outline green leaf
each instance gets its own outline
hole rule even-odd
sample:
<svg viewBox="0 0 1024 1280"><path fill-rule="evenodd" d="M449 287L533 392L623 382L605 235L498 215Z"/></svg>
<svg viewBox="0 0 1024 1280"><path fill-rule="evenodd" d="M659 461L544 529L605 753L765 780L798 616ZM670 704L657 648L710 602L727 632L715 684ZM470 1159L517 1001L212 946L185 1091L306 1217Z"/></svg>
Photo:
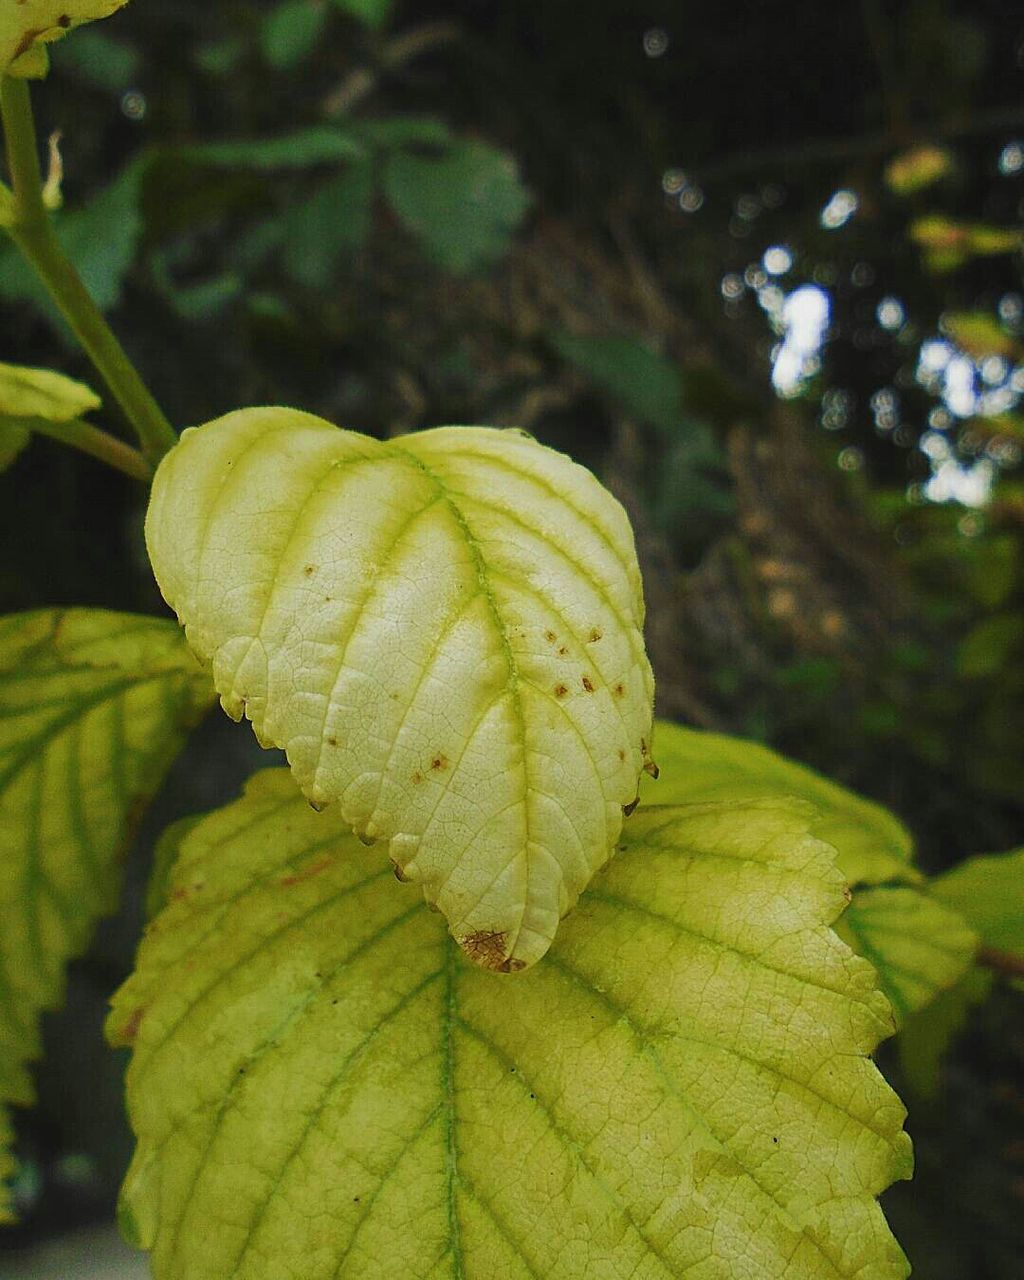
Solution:
<svg viewBox="0 0 1024 1280"><path fill-rule="evenodd" d="M1024 847L1010 852L977 856L969 859L932 881L931 889L939 899L962 914L979 933L983 942L987 946L1024 957Z"/></svg>
<svg viewBox="0 0 1024 1280"><path fill-rule="evenodd" d="M326 23L327 10L322 0L283 0L264 17L260 32L260 43L264 58L274 68L287 68L295 66L311 54L322 34Z"/></svg>
<svg viewBox="0 0 1024 1280"><path fill-rule="evenodd" d="M108 16L121 7L127 0L5 0L0 7L0 74L8 71L12 74L40 74L40 66L45 71L45 64L25 55L30 55L45 44L61 38L70 29L82 23Z"/></svg>
<svg viewBox="0 0 1024 1280"><path fill-rule="evenodd" d="M35 417L54 422L69 422L100 407L101 399L86 385L54 371L0 363L0 415L15 417Z"/></svg>
<svg viewBox="0 0 1024 1280"><path fill-rule="evenodd" d="M867 1055L892 1026L870 970L827 927L844 905L843 887L826 846L808 836L802 816L786 805L656 807L630 820L623 848L566 922L546 959L526 973L502 978L465 963L437 919L399 889L333 813L312 814L282 769L253 777L242 800L209 816L186 835L172 876L169 906L147 931L133 976L115 998L108 1028L114 1042L135 1046L126 1086L138 1148L122 1192L121 1218L134 1241L151 1250L155 1280L257 1280L290 1274L301 1257L303 1280L367 1280L395 1276L617 1280L676 1277L897 1280L908 1268L873 1198L894 1179L909 1176L911 1159L902 1108Z"/></svg>
<svg viewBox="0 0 1024 1280"><path fill-rule="evenodd" d="M925 1007L942 991L958 983L971 968L977 948L977 936L961 915L919 889L908 886L879 887L858 889L836 930L862 955L875 966L881 987L891 1002L899 1026L907 1015Z"/></svg>
<svg viewBox="0 0 1024 1280"><path fill-rule="evenodd" d="M679 433L682 416L683 381L678 368L673 362L657 354L636 338L620 337L580 336L556 331L552 336L552 342L559 354L599 388L621 401L637 418L669 435Z"/></svg>
<svg viewBox="0 0 1024 1280"><path fill-rule="evenodd" d="M345 820L366 838L387 840L392 861L446 914L455 937L483 964L506 969L532 964L547 949L559 921L613 848L647 754L653 685L642 637L643 597L631 530L624 511L587 470L517 431L447 427L381 443L294 410L250 408L185 433L157 470L146 527L149 552L160 587L213 678L227 714L250 718L260 742L284 747L297 780L314 805L337 801Z"/></svg>
<svg viewBox="0 0 1024 1280"><path fill-rule="evenodd" d="M102 401L87 385L52 371L0 363L0 472L9 467L31 439L30 420L41 418L51 422L69 422L99 407Z"/></svg>
<svg viewBox="0 0 1024 1280"><path fill-rule="evenodd" d="M400 151L391 154L385 163L383 181L385 195L392 209L406 228L420 239L427 254L440 266L455 273L465 273L489 264L507 252L512 235L531 205L511 157L480 142L456 142L443 155L435 157Z"/></svg>
<svg viewBox="0 0 1024 1280"><path fill-rule="evenodd" d="M393 7L392 0L333 0L336 7L356 18L367 26L373 28L379 28L386 22L390 15Z"/></svg>
<svg viewBox="0 0 1024 1280"><path fill-rule="evenodd" d="M55 47L52 59L58 71L65 72L84 83L112 94L123 93L137 83L143 61L138 49L110 36L102 29L89 28L78 33L73 41L62 42Z"/></svg>
<svg viewBox="0 0 1024 1280"><path fill-rule="evenodd" d="M958 674L966 678L977 678L998 675L1008 665L1014 651L1020 648L1024 634L1024 613L1001 613L984 619L971 630L958 647L956 658Z"/></svg>
<svg viewBox="0 0 1024 1280"><path fill-rule="evenodd" d="M659 720L655 728L654 755L661 773L658 782L644 781L640 791L645 803L674 804L713 800L740 801L766 796L793 796L810 802L819 813L813 824L814 835L837 848L839 865L852 884L894 881L921 882L922 876L912 865L913 843L910 834L890 811L851 792L802 765L792 762L756 742L685 728Z"/></svg>
<svg viewBox="0 0 1024 1280"><path fill-rule="evenodd" d="M365 142L367 146L375 149L386 150L412 146L443 147L451 141L451 131L445 123L433 117L417 116L395 116L387 118L353 121L347 126L352 136Z"/></svg>
<svg viewBox="0 0 1024 1280"><path fill-rule="evenodd" d="M370 228L373 198L373 173L370 163L358 163L337 177L330 179L290 211L284 220L284 266L290 277L298 283L313 289L322 288L331 281L344 255L358 250L366 241Z"/></svg>
<svg viewBox="0 0 1024 1280"><path fill-rule="evenodd" d="M184 730L213 699L209 684L188 653L176 628L166 621L85 609L35 611L0 619L0 1103L29 1104L32 1094L26 1063L39 1053L38 1014L60 1002L65 963L85 950L96 918L114 906L120 877L119 863L142 802L152 794L182 744ZM0 1182L0 1221L11 1207ZM0 1152L0 1167L10 1173L10 1160ZM0 1129L8 1125L0 1105Z"/></svg>
<svg viewBox="0 0 1024 1280"><path fill-rule="evenodd" d="M19 421L0 417L0 474L10 467L30 441L31 437L31 431Z"/></svg>
<svg viewBox="0 0 1024 1280"><path fill-rule="evenodd" d="M147 158L140 157L131 162L111 184L80 209L58 215L56 222L57 235L94 301L104 312L113 308L120 302L123 282L134 260L142 230L142 218L140 210L141 186ZM44 314L56 318L58 313L32 271L11 246L0 253L0 296L12 301L30 301Z"/></svg>
<svg viewBox="0 0 1024 1280"><path fill-rule="evenodd" d="M924 1007L908 1015L901 1026L897 1044L901 1066L908 1084L921 1098L934 1099L940 1091L942 1062L952 1041L965 1025L972 1006L982 1003L987 998L993 984L993 976L990 971L974 967L949 989L940 992Z"/></svg>
<svg viewBox="0 0 1024 1280"><path fill-rule="evenodd" d="M327 125L316 125L289 134L267 138L245 138L205 143L175 149L173 155L196 164L261 171L301 169L323 164L334 164L364 157L365 147L345 129Z"/></svg>

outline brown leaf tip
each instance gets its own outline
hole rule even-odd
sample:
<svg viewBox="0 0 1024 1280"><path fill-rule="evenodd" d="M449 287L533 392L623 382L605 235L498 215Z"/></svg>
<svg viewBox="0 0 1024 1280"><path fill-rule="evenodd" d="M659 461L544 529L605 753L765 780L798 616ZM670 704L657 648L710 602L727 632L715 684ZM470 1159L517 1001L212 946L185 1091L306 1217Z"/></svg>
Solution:
<svg viewBox="0 0 1024 1280"><path fill-rule="evenodd" d="M525 961L506 956L507 933L503 931L491 931L481 930L468 935L460 940L460 945L472 961L484 968L497 972L507 973L519 971L525 967Z"/></svg>

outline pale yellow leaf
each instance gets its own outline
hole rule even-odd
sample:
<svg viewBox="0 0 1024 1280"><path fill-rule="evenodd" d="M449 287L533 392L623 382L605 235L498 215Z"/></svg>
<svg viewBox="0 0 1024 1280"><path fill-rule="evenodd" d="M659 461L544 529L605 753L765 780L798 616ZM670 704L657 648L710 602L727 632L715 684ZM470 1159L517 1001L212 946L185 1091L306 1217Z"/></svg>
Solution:
<svg viewBox="0 0 1024 1280"><path fill-rule="evenodd" d="M209 664L224 707L235 719L247 714L262 744L284 747L298 783L315 806L337 802L344 819L365 839L386 841L400 876L418 881L447 917L454 936L477 963L496 969L518 969L539 959L588 880L610 856L648 754L654 686L642 639L643 602L632 535L625 512L588 471L519 432L446 427L383 442L337 428L310 415L284 409L250 409L187 432L158 468L147 523L147 542L157 580L201 659Z"/></svg>

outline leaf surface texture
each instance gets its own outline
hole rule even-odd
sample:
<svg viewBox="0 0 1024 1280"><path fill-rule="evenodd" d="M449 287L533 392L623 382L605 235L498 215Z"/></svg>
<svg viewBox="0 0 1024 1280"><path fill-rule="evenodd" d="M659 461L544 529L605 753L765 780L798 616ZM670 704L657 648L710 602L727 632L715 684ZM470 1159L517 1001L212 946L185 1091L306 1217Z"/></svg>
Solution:
<svg viewBox="0 0 1024 1280"><path fill-rule="evenodd" d="M262 744L284 747L299 786L316 807L336 801L345 820L367 840L385 840L400 876L415 880L444 913L457 940L480 965L507 970L531 965L549 947L559 920L612 851L648 753L653 685L641 632L644 608L632 534L623 510L587 470L520 433L482 428L442 428L381 443L293 410L255 409L237 412L186 434L159 467L147 520L147 542L158 581L200 659L210 664L223 706L235 719L247 714Z"/></svg>
<svg viewBox="0 0 1024 1280"><path fill-rule="evenodd" d="M163 913L150 925L134 974L115 999L108 1029L114 1042L134 1044L127 1097L139 1145L123 1191L122 1219L134 1240L151 1250L156 1280L308 1280L541 1277L557 1280L735 1280L739 1278L890 1280L907 1272L874 1197L911 1165L901 1106L867 1055L892 1024L870 969L827 928L845 902L831 851L808 834L803 814L784 804L650 809L629 822L623 848L564 923L548 956L527 973L499 977L467 962L442 927L347 831L337 811L310 812L284 769L256 774L243 798L185 831Z"/></svg>
<svg viewBox="0 0 1024 1280"><path fill-rule="evenodd" d="M65 964L84 950L97 917L114 907L119 880L119 857L124 851L140 804L155 790L182 743L184 730L213 699L208 680L188 652L175 625L163 620L84 609L38 611L0 618L0 1103L31 1103L31 1084L26 1064L39 1053L39 1014L60 1002ZM9 1119L0 1105L0 1222L12 1209L3 1185L14 1163L3 1149L9 1139Z"/></svg>

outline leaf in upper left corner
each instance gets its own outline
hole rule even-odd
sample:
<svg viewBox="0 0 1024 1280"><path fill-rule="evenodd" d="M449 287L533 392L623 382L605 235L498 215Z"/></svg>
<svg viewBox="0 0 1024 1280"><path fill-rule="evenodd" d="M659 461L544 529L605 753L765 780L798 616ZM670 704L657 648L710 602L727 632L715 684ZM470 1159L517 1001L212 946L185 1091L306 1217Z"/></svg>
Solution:
<svg viewBox="0 0 1024 1280"><path fill-rule="evenodd" d="M54 371L8 364L0 362L0 472L12 463L31 438L31 418L41 418L51 422L68 422L99 407L102 401L87 385Z"/></svg>
<svg viewBox="0 0 1024 1280"><path fill-rule="evenodd" d="M0 73L25 76L37 76L44 73L46 65L42 47L61 38L71 29L83 23L110 16L125 4L127 0L4 0L0 7Z"/></svg>
<svg viewBox="0 0 1024 1280"><path fill-rule="evenodd" d="M6 1144L9 1125L5 1104L30 1104L33 1094L26 1064L39 1053L39 1014L60 1002L66 962L84 951L96 919L115 905L120 877L119 861L142 803L154 792L182 744L185 730L212 701L212 688L188 652L177 628L166 620L88 609L48 609L0 618L0 1222L11 1217L11 1204L4 1182L14 1169Z"/></svg>

